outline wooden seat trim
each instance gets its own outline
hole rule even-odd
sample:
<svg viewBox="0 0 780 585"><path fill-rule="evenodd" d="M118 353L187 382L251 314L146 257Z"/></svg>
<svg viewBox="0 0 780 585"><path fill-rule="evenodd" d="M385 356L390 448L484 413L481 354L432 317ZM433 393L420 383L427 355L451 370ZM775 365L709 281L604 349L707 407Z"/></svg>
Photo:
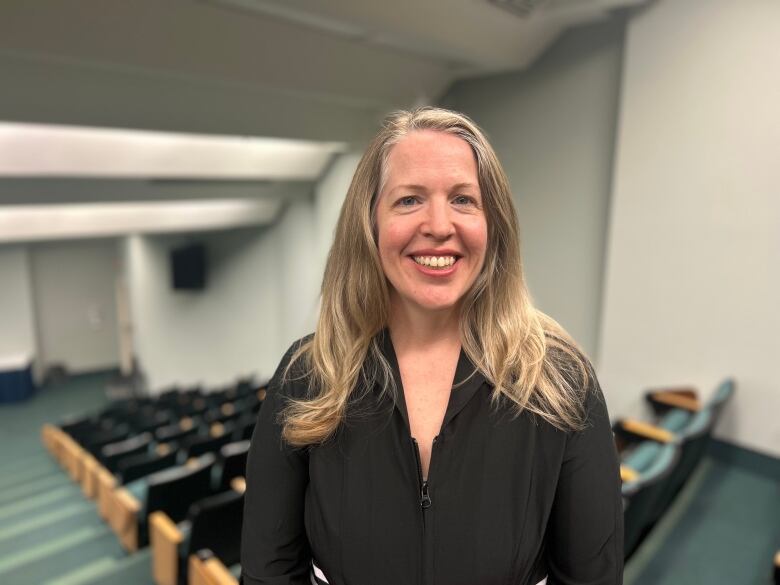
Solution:
<svg viewBox="0 0 780 585"><path fill-rule="evenodd" d="M634 419L626 419L621 422L622 428L629 432L643 437L652 440L663 443L668 443L672 442L676 439L676 435L667 430L645 422Z"/></svg>
<svg viewBox="0 0 780 585"><path fill-rule="evenodd" d="M149 529L150 543L152 550L152 571L154 580L157 585L178 585L178 546L184 540L184 536L173 521L164 512L156 511L149 516Z"/></svg>

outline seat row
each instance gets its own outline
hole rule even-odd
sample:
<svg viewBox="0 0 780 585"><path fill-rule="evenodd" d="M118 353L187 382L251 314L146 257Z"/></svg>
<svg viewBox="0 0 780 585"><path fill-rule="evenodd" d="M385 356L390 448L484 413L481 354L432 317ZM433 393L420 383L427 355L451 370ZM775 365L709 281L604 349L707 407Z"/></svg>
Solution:
<svg viewBox="0 0 780 585"><path fill-rule="evenodd" d="M718 385L710 400L702 402L693 388L670 388L647 391L644 398L652 410L652 420L646 421L630 418L621 419L612 424L621 463L622 492L624 505L624 558L629 558L663 515L702 459L707 449L713 430L723 411L735 392L735 380L727 379Z"/></svg>
<svg viewBox="0 0 780 585"><path fill-rule="evenodd" d="M108 523L125 549L131 553L152 543L152 574L157 585L177 585L187 583L219 583L211 575L215 570L237 564L239 559L245 469L250 437L265 394L265 387L249 385L207 394L195 389L167 392L156 398L139 398L113 403L95 415L63 421L61 425L45 425L42 431L43 443L52 455L81 487L85 496L96 501L99 514Z"/></svg>

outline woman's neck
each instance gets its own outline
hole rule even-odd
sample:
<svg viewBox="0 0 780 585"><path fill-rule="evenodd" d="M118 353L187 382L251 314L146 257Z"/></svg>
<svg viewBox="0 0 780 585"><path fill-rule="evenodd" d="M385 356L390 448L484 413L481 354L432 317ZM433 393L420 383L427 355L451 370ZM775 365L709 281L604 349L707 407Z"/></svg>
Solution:
<svg viewBox="0 0 780 585"><path fill-rule="evenodd" d="M388 326L395 347L407 350L428 349L438 346L460 345L459 311L456 307L445 311L427 311L391 300L390 315Z"/></svg>

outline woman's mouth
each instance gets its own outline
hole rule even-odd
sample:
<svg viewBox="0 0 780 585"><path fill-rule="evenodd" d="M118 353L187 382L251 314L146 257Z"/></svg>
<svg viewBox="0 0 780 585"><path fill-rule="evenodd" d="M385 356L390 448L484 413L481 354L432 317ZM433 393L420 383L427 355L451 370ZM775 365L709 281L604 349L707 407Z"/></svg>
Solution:
<svg viewBox="0 0 780 585"><path fill-rule="evenodd" d="M415 263L428 268L445 270L453 266L458 259L457 257L449 255L443 256L411 256Z"/></svg>

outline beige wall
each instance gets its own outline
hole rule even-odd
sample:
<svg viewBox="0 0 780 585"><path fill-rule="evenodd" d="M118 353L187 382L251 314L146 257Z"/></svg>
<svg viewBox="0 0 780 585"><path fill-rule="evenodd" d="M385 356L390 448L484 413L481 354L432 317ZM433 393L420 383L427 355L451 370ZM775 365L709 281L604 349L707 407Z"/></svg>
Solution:
<svg viewBox="0 0 780 585"><path fill-rule="evenodd" d="M36 335L28 250L22 246L0 246L0 359L9 356L34 356L36 352Z"/></svg>
<svg viewBox="0 0 780 585"><path fill-rule="evenodd" d="M115 239L95 239L72 242L40 243L28 246L30 256L34 303L39 344L39 356L43 369L53 364L61 364L74 373L112 368L118 365L118 337L115 295L115 280L117 272L117 243Z"/></svg>
<svg viewBox="0 0 780 585"><path fill-rule="evenodd" d="M471 80L457 83L443 100L444 104L469 115L486 131L508 174L519 215L526 277L536 304L562 324L595 360L601 305L604 253L618 103L624 24L619 20L569 32L538 62L527 71Z"/></svg>
<svg viewBox="0 0 780 585"><path fill-rule="evenodd" d="M717 433L726 440L780 457L780 384L777 372L780 323L780 130L780 3L760 0L660 0L637 15L628 26L608 257L600 352L600 375L613 412L644 414L638 391L650 385L694 384L707 393L725 376L735 376L739 390Z"/></svg>

